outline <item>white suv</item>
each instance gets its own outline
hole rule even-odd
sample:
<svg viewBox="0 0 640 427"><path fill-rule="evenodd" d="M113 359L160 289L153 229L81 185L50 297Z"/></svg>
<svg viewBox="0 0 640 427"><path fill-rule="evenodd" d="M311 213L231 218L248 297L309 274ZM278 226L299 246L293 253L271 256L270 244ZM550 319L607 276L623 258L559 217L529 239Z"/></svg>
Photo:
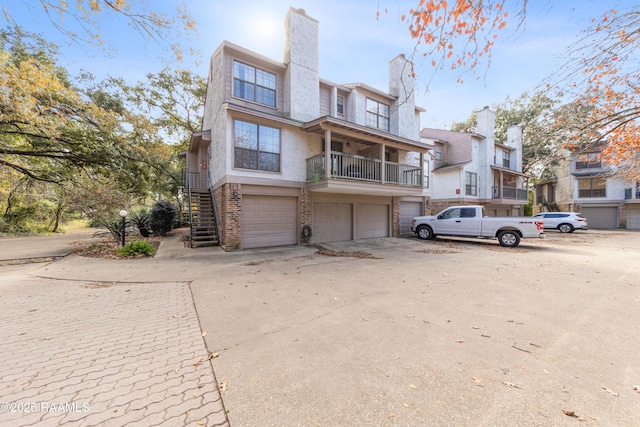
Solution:
<svg viewBox="0 0 640 427"><path fill-rule="evenodd" d="M533 215L534 218L542 218L543 220L545 229L556 229L564 233L571 233L576 229L587 230L588 226L586 218L579 213L569 212L546 212Z"/></svg>

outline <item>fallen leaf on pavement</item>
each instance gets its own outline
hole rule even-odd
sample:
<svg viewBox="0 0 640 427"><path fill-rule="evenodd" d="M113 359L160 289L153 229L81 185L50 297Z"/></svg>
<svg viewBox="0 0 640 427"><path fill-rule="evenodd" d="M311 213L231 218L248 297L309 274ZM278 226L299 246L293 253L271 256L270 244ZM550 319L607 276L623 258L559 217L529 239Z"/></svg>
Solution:
<svg viewBox="0 0 640 427"><path fill-rule="evenodd" d="M455 341L458 343L464 343L464 340L459 339Z"/></svg>
<svg viewBox="0 0 640 427"><path fill-rule="evenodd" d="M227 388L228 384L228 381L224 381L219 385L222 392L225 392Z"/></svg>
<svg viewBox="0 0 640 427"><path fill-rule="evenodd" d="M208 334L208 332L206 331L201 333L202 337L206 337Z"/></svg>
<svg viewBox="0 0 640 427"><path fill-rule="evenodd" d="M219 356L219 353L211 353L208 358L210 360Z"/></svg>
<svg viewBox="0 0 640 427"><path fill-rule="evenodd" d="M389 417L390 419L395 417L395 413L391 413L388 415L388 419Z"/></svg>
<svg viewBox="0 0 640 427"><path fill-rule="evenodd" d="M618 393L607 387L603 386L602 389L606 391L612 395L616 397L620 396L619 395Z"/></svg>
<svg viewBox="0 0 640 427"><path fill-rule="evenodd" d="M517 389L521 388L517 385L509 382L503 381L503 385L504 384L512 388L519 388Z"/></svg>
<svg viewBox="0 0 640 427"><path fill-rule="evenodd" d="M412 384L409 384L409 387L416 390L418 389L416 385Z"/></svg>
<svg viewBox="0 0 640 427"><path fill-rule="evenodd" d="M203 358L198 359L194 364L193 362L193 366L197 366L202 363L205 359Z"/></svg>
<svg viewBox="0 0 640 427"><path fill-rule="evenodd" d="M484 387L484 385L481 379L471 376L473 377L471 377L475 384L479 386Z"/></svg>
<svg viewBox="0 0 640 427"><path fill-rule="evenodd" d="M574 417L578 418L578 414L577 416L574 411L570 410L563 410L563 413L568 416L573 417Z"/></svg>

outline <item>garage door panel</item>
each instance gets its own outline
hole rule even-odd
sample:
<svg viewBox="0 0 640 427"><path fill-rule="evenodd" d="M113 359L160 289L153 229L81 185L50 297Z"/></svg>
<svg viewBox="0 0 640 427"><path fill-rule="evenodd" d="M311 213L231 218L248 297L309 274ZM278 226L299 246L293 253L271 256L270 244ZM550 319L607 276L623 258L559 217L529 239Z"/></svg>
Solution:
<svg viewBox="0 0 640 427"><path fill-rule="evenodd" d="M388 205L380 204L358 204L358 218L357 222L358 226L358 238L388 237L388 210L389 212Z"/></svg>
<svg viewBox="0 0 640 427"><path fill-rule="evenodd" d="M402 235L411 233L411 223L413 218L422 215L422 202L400 202L400 234Z"/></svg>
<svg viewBox="0 0 640 427"><path fill-rule="evenodd" d="M640 207L629 207L628 211L628 215L627 228L630 229L640 229Z"/></svg>
<svg viewBox="0 0 640 427"><path fill-rule="evenodd" d="M339 203L317 202L313 203L312 220L313 241L316 243L326 242L351 240L353 235L352 230L352 203Z"/></svg>
<svg viewBox="0 0 640 427"><path fill-rule="evenodd" d="M618 224L617 220L618 218L618 212L616 207L583 207L580 213L586 218L589 228L605 228L603 229L612 228L617 228Z"/></svg>
<svg viewBox="0 0 640 427"><path fill-rule="evenodd" d="M242 248L250 248L296 244L297 240L297 199L293 197L269 196L243 196L242 223Z"/></svg>

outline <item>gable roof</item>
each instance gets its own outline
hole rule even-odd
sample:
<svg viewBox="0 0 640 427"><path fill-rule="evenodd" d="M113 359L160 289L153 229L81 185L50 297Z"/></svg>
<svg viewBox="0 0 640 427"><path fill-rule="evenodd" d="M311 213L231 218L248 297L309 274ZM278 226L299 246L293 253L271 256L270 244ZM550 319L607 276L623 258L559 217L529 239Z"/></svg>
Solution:
<svg viewBox="0 0 640 427"><path fill-rule="evenodd" d="M483 138L482 136L475 133L459 132L455 131L438 129L428 128L423 128L420 132L420 138L432 139L440 142L453 143L451 144L462 143L470 143L474 137L479 138Z"/></svg>

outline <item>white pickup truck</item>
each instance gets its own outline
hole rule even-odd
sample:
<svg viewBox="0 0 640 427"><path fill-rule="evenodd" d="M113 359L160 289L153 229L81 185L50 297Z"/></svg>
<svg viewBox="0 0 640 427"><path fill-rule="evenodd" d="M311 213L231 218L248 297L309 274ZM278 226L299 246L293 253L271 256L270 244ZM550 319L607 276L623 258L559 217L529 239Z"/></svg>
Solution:
<svg viewBox="0 0 640 427"><path fill-rule="evenodd" d="M544 225L543 220L530 217L484 217L484 210L482 206L467 205L469 206L456 206L450 207L433 216L422 216L413 218L411 229L421 239L431 240L438 236L474 237L479 238L497 238L501 246L508 247L514 247L518 245L521 238L544 238Z"/></svg>

